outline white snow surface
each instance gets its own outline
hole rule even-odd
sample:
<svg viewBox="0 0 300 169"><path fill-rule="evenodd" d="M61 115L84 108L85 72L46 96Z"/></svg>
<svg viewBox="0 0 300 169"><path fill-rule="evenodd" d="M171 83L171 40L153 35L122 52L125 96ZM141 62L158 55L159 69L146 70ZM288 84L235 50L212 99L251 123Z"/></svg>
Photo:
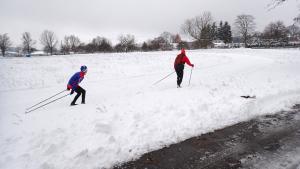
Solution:
<svg viewBox="0 0 300 169"><path fill-rule="evenodd" d="M282 110L287 109L300 101L300 49L212 49L208 50L195 50L186 52L191 62L195 64L192 74L191 84L188 86L191 68L186 64L182 88L176 88L176 73L157 84L152 84L173 72L173 62L179 51L161 52L148 52L97 54L62 56L46 56L26 58L0 58L0 169L92 169L109 168L126 161L138 158L144 153L196 136L265 114L270 114ZM69 96L30 113L24 113L27 108L65 89L69 78L78 71L81 65L87 65L89 71L80 85L87 91L86 104L70 107L69 105L75 95ZM256 95L257 99L242 99L241 95ZM80 103L81 98L76 102Z"/></svg>

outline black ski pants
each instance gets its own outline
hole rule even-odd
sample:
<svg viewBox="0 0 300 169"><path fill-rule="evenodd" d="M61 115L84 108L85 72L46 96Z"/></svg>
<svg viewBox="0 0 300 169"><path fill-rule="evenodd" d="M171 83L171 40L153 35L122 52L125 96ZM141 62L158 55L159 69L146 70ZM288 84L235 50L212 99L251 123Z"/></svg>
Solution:
<svg viewBox="0 0 300 169"><path fill-rule="evenodd" d="M179 64L175 66L175 70L177 75L177 86L179 86L179 88L181 84L183 79L184 68L184 64Z"/></svg>
<svg viewBox="0 0 300 169"><path fill-rule="evenodd" d="M80 86L76 86L78 87L74 90L77 94L74 98L72 102L72 104L75 104L77 100L80 96L82 93L82 103L85 103L85 99L86 91L82 88Z"/></svg>

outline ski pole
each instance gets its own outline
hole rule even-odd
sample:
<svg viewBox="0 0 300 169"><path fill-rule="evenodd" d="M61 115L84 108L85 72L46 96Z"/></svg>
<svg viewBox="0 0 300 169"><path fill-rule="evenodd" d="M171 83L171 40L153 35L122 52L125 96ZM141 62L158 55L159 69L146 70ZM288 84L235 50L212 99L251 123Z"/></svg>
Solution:
<svg viewBox="0 0 300 169"><path fill-rule="evenodd" d="M168 77L174 73L176 71L173 71L173 72L169 74L163 78L153 84L154 85L155 85Z"/></svg>
<svg viewBox="0 0 300 169"><path fill-rule="evenodd" d="M54 102L67 96L71 94L67 94L63 96L51 101L40 106L28 111L25 111L26 114L38 109L47 105Z"/></svg>
<svg viewBox="0 0 300 169"><path fill-rule="evenodd" d="M62 91L44 100L39 102L39 103L36 104L28 108L25 109L28 110L46 101L62 93L66 91L66 89Z"/></svg>
<svg viewBox="0 0 300 169"><path fill-rule="evenodd" d="M192 73L193 68L192 67L190 75L188 87L190 84Z"/></svg>

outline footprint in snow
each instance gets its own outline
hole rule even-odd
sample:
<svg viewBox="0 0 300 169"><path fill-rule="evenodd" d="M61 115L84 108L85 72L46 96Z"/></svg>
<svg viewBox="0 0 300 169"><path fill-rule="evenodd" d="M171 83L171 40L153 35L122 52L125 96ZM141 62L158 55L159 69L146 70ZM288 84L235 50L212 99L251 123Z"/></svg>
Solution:
<svg viewBox="0 0 300 169"><path fill-rule="evenodd" d="M23 122L23 121L19 115L15 113L11 114L15 117L18 122L14 122L14 124L17 123L18 124L22 122Z"/></svg>
<svg viewBox="0 0 300 169"><path fill-rule="evenodd" d="M111 133L111 126L110 126L106 124L97 123L95 126L95 131L98 133L102 133L107 134Z"/></svg>
<svg viewBox="0 0 300 169"><path fill-rule="evenodd" d="M106 113L107 111L106 107L104 106L100 107L97 107L96 110L97 112L102 113Z"/></svg>
<svg viewBox="0 0 300 169"><path fill-rule="evenodd" d="M76 155L75 158L88 157L88 153L89 153L88 149L85 149L83 150Z"/></svg>

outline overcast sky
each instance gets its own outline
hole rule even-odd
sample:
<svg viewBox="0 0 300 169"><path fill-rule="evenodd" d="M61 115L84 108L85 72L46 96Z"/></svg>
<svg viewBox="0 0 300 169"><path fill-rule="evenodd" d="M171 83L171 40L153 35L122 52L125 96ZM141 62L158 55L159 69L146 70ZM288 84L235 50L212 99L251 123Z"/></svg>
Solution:
<svg viewBox="0 0 300 169"><path fill-rule="evenodd" d="M214 19L217 23L221 20L229 22L232 26L237 15L244 14L249 14L255 17L258 31L263 31L264 27L270 22L280 20L284 22L286 26L291 25L294 18L300 13L299 0L291 0L277 7L272 10L268 10L268 5L272 0L0 0L0 34L7 33L13 42L14 47L22 42L20 39L23 32L30 32L35 40L39 41L40 34L46 29L53 31L61 41L65 35L74 34L80 38L83 42L88 43L93 38L97 36L103 36L110 39L115 44L120 34L131 34L135 35L137 41L140 42L159 36L162 32L167 31L173 33L181 33L180 29L185 20L201 14L205 11L210 11Z"/></svg>

